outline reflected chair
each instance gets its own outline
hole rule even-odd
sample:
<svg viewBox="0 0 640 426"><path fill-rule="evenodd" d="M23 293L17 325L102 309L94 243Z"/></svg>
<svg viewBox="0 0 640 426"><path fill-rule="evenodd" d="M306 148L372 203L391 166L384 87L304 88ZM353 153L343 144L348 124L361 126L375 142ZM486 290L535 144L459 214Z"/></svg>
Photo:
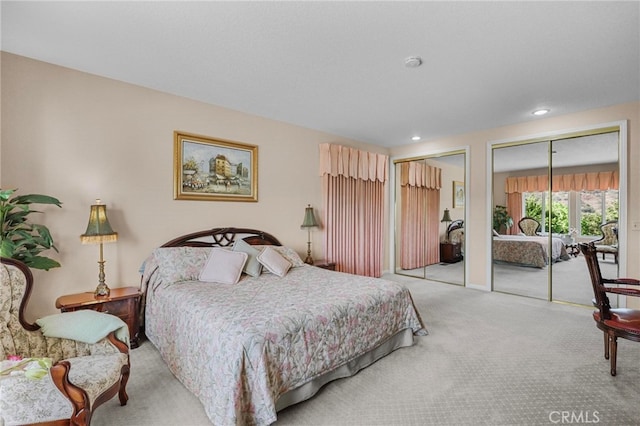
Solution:
<svg viewBox="0 0 640 426"><path fill-rule="evenodd" d="M605 256L608 252L614 256L614 262L618 264L618 239L617 235L618 229L618 221L610 221L600 226L601 234L602 234L601 238L592 241L596 248L596 253L601 253L604 261Z"/></svg>
<svg viewBox="0 0 640 426"><path fill-rule="evenodd" d="M534 236L539 235L540 229L541 231L541 226L539 222L535 219L530 217L523 217L518 223L519 228L524 235L530 236Z"/></svg>
<svg viewBox="0 0 640 426"><path fill-rule="evenodd" d="M616 376L617 341L618 337L633 341L640 342L640 310L624 308L611 308L607 293L617 294L640 297L640 281L635 279L627 278L608 279L602 277L598 261L596 247L592 242L589 243L580 243L579 245L587 264L591 279L595 298L593 302L597 309L592 313L597 326L604 334L604 359L610 359L612 376ZM619 286L636 286L635 288L623 287Z"/></svg>

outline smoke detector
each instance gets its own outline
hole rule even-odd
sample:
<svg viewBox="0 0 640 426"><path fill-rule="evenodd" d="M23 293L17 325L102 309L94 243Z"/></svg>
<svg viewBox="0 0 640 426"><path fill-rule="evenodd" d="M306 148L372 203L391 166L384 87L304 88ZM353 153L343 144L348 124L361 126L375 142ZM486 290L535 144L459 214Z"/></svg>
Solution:
<svg viewBox="0 0 640 426"><path fill-rule="evenodd" d="M404 62L406 67L409 68L416 68L422 65L422 58L418 56L410 56L412 57L407 57Z"/></svg>

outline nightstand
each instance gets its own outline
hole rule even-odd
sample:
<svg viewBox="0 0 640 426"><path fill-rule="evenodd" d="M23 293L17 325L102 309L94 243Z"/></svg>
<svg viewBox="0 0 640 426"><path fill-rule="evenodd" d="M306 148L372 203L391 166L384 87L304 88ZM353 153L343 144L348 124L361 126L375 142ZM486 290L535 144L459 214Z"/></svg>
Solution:
<svg viewBox="0 0 640 426"><path fill-rule="evenodd" d="M103 297L95 297L93 292L87 292L61 296L56 301L55 306L63 312L70 312L85 309L89 309L114 315L123 320L127 325L129 330L131 347L136 348L139 344L139 337L138 309L141 293L137 287L123 287L121 288L112 288L109 296Z"/></svg>
<svg viewBox="0 0 640 426"><path fill-rule="evenodd" d="M446 263L455 263L461 261L463 257L461 250L461 244L457 243L445 242L440 242L440 261Z"/></svg>
<svg viewBox="0 0 640 426"><path fill-rule="evenodd" d="M320 261L314 261L313 267L314 266L325 269L335 271L336 269L336 263L334 262L329 262L322 260L318 260Z"/></svg>

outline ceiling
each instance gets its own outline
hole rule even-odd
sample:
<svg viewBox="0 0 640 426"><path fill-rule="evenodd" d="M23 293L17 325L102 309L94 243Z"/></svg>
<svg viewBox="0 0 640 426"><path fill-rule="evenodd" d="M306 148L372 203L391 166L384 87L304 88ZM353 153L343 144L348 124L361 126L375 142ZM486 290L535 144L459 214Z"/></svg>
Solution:
<svg viewBox="0 0 640 426"><path fill-rule="evenodd" d="M411 136L420 135L423 141L539 119L530 113L539 106L551 109L550 116L640 100L640 2L270 2L23 2L1 1L1 50L176 95L385 147L411 144ZM416 55L423 58L422 67L405 68L405 58Z"/></svg>

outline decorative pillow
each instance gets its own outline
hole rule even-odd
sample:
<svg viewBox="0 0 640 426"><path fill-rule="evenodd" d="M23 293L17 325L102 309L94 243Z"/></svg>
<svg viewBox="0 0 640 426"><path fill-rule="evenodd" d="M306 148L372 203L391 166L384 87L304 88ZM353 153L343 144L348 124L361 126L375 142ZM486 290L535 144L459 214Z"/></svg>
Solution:
<svg viewBox="0 0 640 426"><path fill-rule="evenodd" d="M292 265L290 261L285 258L276 250L271 246L266 246L257 257L258 261L269 271L274 274L280 277L284 277Z"/></svg>
<svg viewBox="0 0 640 426"><path fill-rule="evenodd" d="M296 251L291 248L285 246L263 245L252 246L259 249L259 250L264 248L269 247L273 249L279 253L279 254L290 262L292 267L297 267L304 266L305 264Z"/></svg>
<svg viewBox="0 0 640 426"><path fill-rule="evenodd" d="M261 252L243 240L241 238L235 242L233 247L233 251L237 251L247 253L248 257L243 269L243 272L254 277L258 277L262 271L262 265L257 259L257 257Z"/></svg>
<svg viewBox="0 0 640 426"><path fill-rule="evenodd" d="M200 281L209 282L213 282L225 284L236 284L239 280L248 257L247 253L238 251L234 251L221 248L213 248L198 278Z"/></svg>
<svg viewBox="0 0 640 426"><path fill-rule="evenodd" d="M158 271L161 278L165 283L170 283L182 281L191 281L198 280L198 277L211 252L212 248L206 247L168 247L164 248L157 248L152 252L158 266Z"/></svg>

